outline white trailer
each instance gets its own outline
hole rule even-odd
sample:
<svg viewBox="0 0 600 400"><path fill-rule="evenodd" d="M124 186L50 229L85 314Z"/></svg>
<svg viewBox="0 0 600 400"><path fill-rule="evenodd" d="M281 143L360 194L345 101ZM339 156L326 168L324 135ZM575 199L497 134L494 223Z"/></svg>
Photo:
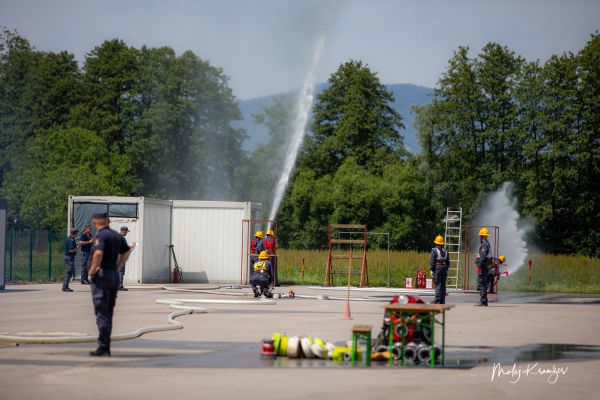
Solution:
<svg viewBox="0 0 600 400"><path fill-rule="evenodd" d="M184 282L239 282L242 253L242 235L241 228L243 219L260 218L262 205L243 202L187 201L183 200L161 200L139 197L69 196L68 227L76 227L81 231L84 225L91 223L91 217L94 212L108 212L111 228L118 230L122 226L127 226L130 230L127 239L130 244L134 241L141 244L133 252L126 266L125 279L127 283L142 283L169 282L173 263L169 247L173 246L179 265L182 269ZM79 257L76 257L76 266L79 270Z"/></svg>

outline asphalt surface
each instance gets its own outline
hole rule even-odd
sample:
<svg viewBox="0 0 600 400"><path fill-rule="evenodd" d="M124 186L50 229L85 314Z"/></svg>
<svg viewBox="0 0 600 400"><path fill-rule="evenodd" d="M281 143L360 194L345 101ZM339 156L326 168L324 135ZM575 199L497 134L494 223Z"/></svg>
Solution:
<svg viewBox="0 0 600 400"><path fill-rule="evenodd" d="M98 359L87 356L95 344L27 345L0 343L0 399L79 399L128 398L295 399L371 399L399 397L432 398L545 398L596 398L600 387L600 345L599 296L578 295L505 293L492 296L489 308L473 307L477 295L452 293L447 300L457 306L446 314L446 367L432 370L420 367L389 367L377 363L371 368L317 360L260 360L260 341L276 332L314 336L340 344L349 339L352 324L372 324L376 336L381 326L384 301L352 301L351 306L352 321L343 320L344 302L335 300L279 299L276 305L202 305L210 312L179 317L184 326L181 330L149 334L138 339L113 343L113 357ZM0 333L58 332L96 334L96 329L89 287L73 283L74 293L61 293L59 284L12 286L0 292ZM158 299L189 298L224 299L251 299L244 296L173 292L153 288L118 293L114 333L129 331L147 325L163 324L170 309L154 302ZM345 292L293 287L297 294L336 297L344 297ZM388 294L352 292L352 297L378 296L383 300ZM220 292L247 293L247 288ZM567 372L551 373L561 368ZM286 286L277 292L288 292Z"/></svg>

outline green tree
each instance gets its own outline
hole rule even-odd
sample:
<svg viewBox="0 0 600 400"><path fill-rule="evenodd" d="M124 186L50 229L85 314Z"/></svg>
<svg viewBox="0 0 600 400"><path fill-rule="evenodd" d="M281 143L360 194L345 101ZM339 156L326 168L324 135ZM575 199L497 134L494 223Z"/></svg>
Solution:
<svg viewBox="0 0 600 400"><path fill-rule="evenodd" d="M278 217L285 229L280 240L293 246L322 248L327 245L327 223L366 223L369 230L387 231L391 233L393 248L414 248L428 244L435 221L429 202L427 189L418 170L411 161L402 144L402 137L399 131L402 127L401 118L391 107L394 98L379 81L376 75L359 61L350 61L342 65L330 78L328 88L318 96L314 110L313 135L309 137L301 155L301 159Z"/></svg>
<svg viewBox="0 0 600 400"><path fill-rule="evenodd" d="M397 160L406 155L400 130L404 128L401 122L401 117L391 106L394 100L393 96L370 69L360 61L351 60L341 65L336 72L332 74L328 81L328 86L318 97L313 111L314 115L312 127L313 135L308 137L300 163L315 170L319 176L334 173L347 157L354 157L358 165L381 171L386 162Z"/></svg>
<svg viewBox="0 0 600 400"><path fill-rule="evenodd" d="M52 53L35 51L26 39L13 32L3 30L0 34L0 187L2 186L4 173L12 168L13 156L19 156L30 138L44 134L50 129L65 126L69 123L72 107L80 100L81 88L78 67L73 55L66 52Z"/></svg>
<svg viewBox="0 0 600 400"><path fill-rule="evenodd" d="M127 195L134 189L129 164L124 157L107 149L102 139L93 132L78 128L53 129L46 135L40 136L31 140L12 170L7 174L2 193L16 209L20 224L27 227L63 231L65 226L68 195L75 193L81 195Z"/></svg>

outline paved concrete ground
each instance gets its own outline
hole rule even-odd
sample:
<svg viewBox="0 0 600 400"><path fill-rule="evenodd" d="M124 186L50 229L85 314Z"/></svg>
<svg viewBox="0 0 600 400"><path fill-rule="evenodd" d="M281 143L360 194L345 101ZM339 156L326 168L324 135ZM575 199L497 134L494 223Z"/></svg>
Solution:
<svg viewBox="0 0 600 400"><path fill-rule="evenodd" d="M307 365L303 368L257 368L264 365L258 357L261 340L276 331L316 336L338 342L348 339L352 324L373 324L377 333L382 321L381 302L353 302L351 308L353 321L343 321L344 303L340 301L282 299L272 306L206 305L210 313L184 316L179 319L186 326L182 330L150 334L138 339L113 343L113 358L93 359L86 354L94 344L40 345L0 345L0 399L102 399L107 398L148 399L233 399L237 398L284 399L389 399L394 397L479 399L528 398L597 398L600 390L600 352L590 352L585 360L570 359L575 353L564 352L561 359L552 359L543 353L530 353L517 362L517 369L532 366L539 356L541 368L569 368L554 384L547 383L548 375L522 375L518 383L508 383L513 379L505 376L491 380L493 363L500 354L504 369L511 369L520 350L532 345L552 343L600 346L599 298L591 296L553 296L503 295L487 308L472 307L476 295L451 295L448 301L457 303L456 308L447 313L447 339L449 359L463 353L469 359L478 359L483 354L486 361L473 368L450 368L430 370L422 368L324 368ZM0 293L0 332L61 332L96 333L89 287L74 284L75 293L61 293L59 284L46 285L8 286L6 291ZM152 289L120 293L117 302L114 331L124 332L146 325L163 324L169 311L167 306L156 304L154 300L169 298L236 298L192 293L175 293ZM295 289L298 294L325 294L321 291L300 287ZM240 351L239 359L230 353Z"/></svg>

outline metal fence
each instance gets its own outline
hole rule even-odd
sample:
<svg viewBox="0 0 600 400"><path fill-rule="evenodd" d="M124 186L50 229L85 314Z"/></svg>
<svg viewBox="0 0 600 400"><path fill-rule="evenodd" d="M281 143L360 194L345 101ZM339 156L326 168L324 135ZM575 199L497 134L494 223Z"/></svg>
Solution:
<svg viewBox="0 0 600 400"><path fill-rule="evenodd" d="M38 282L59 281L63 279L65 270L64 257L64 242L66 237L50 231L22 230L9 229L6 234L5 265L5 280L9 282L25 281ZM80 259L79 254L76 258L76 271L79 271Z"/></svg>

